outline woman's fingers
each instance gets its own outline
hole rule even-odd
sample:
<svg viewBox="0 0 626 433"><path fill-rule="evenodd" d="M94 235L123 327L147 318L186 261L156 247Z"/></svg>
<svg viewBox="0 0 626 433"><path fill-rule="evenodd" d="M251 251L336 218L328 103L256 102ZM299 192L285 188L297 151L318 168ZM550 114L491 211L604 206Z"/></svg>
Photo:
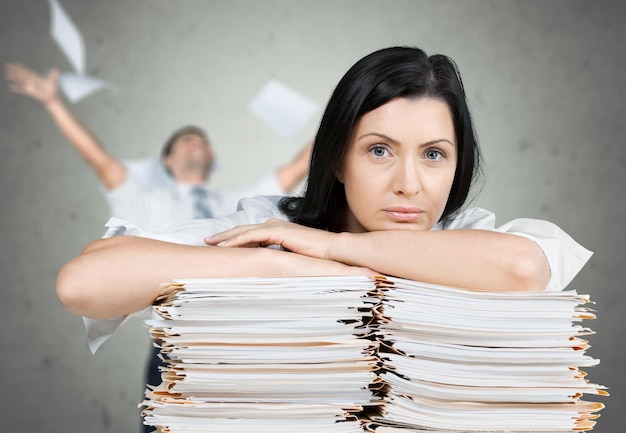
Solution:
<svg viewBox="0 0 626 433"><path fill-rule="evenodd" d="M211 245L237 247L255 243L262 246L274 245L282 245L281 239L284 235L285 230L293 223L290 223L275 219L271 219L261 224L241 225L214 235L205 239L205 243Z"/></svg>
<svg viewBox="0 0 626 433"><path fill-rule="evenodd" d="M286 250L300 254L324 259L328 257L327 250L330 243L332 234L325 231L302 226L297 224L276 219L272 219L262 224L240 226L204 239L206 244L227 247L261 246L278 245Z"/></svg>
<svg viewBox="0 0 626 433"><path fill-rule="evenodd" d="M263 236L258 229L260 225L243 225L211 236L204 239L204 242L209 245L238 247L241 246L253 246L252 243L261 244Z"/></svg>

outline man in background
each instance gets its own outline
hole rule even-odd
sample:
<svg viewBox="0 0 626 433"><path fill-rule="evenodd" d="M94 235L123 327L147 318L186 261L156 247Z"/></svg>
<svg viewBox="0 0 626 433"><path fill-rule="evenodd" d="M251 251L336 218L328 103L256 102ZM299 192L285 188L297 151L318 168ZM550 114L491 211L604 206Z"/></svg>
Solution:
<svg viewBox="0 0 626 433"><path fill-rule="evenodd" d="M41 103L69 142L96 173L103 187L109 205L111 216L124 219L151 231L162 229L174 223L194 218L206 218L234 212L238 202L241 198L259 195L282 195L291 191L307 174L311 147L308 143L288 164L279 167L250 185L217 191L207 185L215 163L215 152L204 130L196 126L185 126L173 132L162 149L160 161L139 163L130 161L124 161L109 153L92 133L75 116L64 103L58 91L59 72L55 70L45 77L18 63L6 64L6 77L13 92L25 95Z"/></svg>
<svg viewBox="0 0 626 433"><path fill-rule="evenodd" d="M287 164L277 168L251 185L217 191L207 185L215 162L215 152L204 130L194 125L185 126L173 132L162 148L161 157L157 160L139 162L123 161L108 152L94 135L75 116L63 101L59 93L59 73L56 69L46 76L40 75L19 63L6 64L5 74L12 92L25 95L39 102L48 112L63 135L96 173L103 187L110 211L110 216L120 218L136 224L148 231L157 231L177 222L195 218L208 218L235 212L239 199L261 195L283 195L293 190L307 175L311 146L310 142ZM158 356L159 350L155 346L150 354L146 377L147 384L158 385L161 381L159 367L162 363ZM152 427L144 426L145 433L151 431Z"/></svg>

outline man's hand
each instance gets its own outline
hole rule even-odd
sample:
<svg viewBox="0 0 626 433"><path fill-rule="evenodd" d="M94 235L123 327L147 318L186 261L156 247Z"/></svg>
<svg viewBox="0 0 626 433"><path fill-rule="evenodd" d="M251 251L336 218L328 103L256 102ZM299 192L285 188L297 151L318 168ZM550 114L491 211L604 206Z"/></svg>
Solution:
<svg viewBox="0 0 626 433"><path fill-rule="evenodd" d="M12 92L28 96L46 106L59 100L58 89L59 72L56 68L46 77L40 75L18 62L5 64L5 77L9 83L9 88Z"/></svg>

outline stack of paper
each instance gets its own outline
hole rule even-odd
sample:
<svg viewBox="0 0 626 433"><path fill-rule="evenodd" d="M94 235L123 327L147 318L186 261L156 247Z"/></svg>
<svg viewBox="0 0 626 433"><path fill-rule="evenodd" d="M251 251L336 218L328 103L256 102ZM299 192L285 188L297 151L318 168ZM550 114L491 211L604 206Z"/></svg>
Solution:
<svg viewBox="0 0 626 433"><path fill-rule="evenodd" d="M323 278L272 279L179 280L155 309L163 320L147 320L152 337L169 360L159 387L146 392L144 422L170 432L363 432L357 415L366 406L380 404L370 388L377 382L377 344L366 325L372 318L372 306L379 302L367 293L373 289L370 279L364 278Z"/></svg>
<svg viewBox="0 0 626 433"><path fill-rule="evenodd" d="M147 321L153 338L169 361L160 386L146 392L144 422L167 432L361 432L391 433L443 432L577 432L591 430L603 404L581 400L584 394L608 395L603 387L589 382L580 368L595 366L599 361L585 354L589 345L582 337L593 332L578 322L596 317L586 306L590 299L573 291L521 293L476 292L384 277L373 280L363 277L318 277L310 278L212 279L176 281L154 308L162 319Z"/></svg>
<svg viewBox="0 0 626 433"><path fill-rule="evenodd" d="M588 382L579 367L591 367L599 362L585 354L588 344L581 336L591 334L591 330L574 322L595 318L594 312L582 306L590 301L588 297L571 292L475 292L389 278L379 281L383 296L377 334L385 351L379 352L384 372L379 375L386 384L387 393L382 414L373 419L384 427L376 428L376 433L393 432L406 433L423 429L439 431L498 431L517 432L542 431L559 432L584 431L592 428L603 404L581 401L582 393L606 395L603 387Z"/></svg>

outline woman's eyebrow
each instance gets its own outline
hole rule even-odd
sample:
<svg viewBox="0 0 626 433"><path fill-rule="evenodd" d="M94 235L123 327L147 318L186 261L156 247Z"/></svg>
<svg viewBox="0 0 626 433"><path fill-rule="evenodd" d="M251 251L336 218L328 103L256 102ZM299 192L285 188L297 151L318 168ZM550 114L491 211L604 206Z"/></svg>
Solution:
<svg viewBox="0 0 626 433"><path fill-rule="evenodd" d="M400 144L400 142L384 134L375 132L370 132L362 135L357 138L357 141L369 136L374 136L379 137L394 144ZM420 147L424 147L432 145L438 143L445 142L454 147L456 147L454 143L448 139L444 138L437 138L439 139L434 139L420 144Z"/></svg>
<svg viewBox="0 0 626 433"><path fill-rule="evenodd" d="M455 147L455 144L451 141L448 139L444 138L440 138L438 139L430 140L430 141L423 143L419 146L424 147L429 146L435 144L444 142L449 144L450 146Z"/></svg>
<svg viewBox="0 0 626 433"><path fill-rule="evenodd" d="M375 132L370 132L362 135L357 138L357 141L369 136L374 136L382 138L395 144L399 144L400 143L396 140L384 134Z"/></svg>

